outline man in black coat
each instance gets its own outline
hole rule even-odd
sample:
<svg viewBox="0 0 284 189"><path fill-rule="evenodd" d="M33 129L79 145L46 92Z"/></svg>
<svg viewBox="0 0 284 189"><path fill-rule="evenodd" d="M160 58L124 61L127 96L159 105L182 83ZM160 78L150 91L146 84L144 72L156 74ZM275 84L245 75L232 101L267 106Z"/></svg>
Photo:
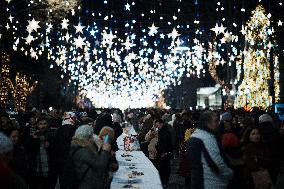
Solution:
<svg viewBox="0 0 284 189"><path fill-rule="evenodd" d="M66 174L66 162L69 156L71 147L71 141L77 128L76 123L76 116L74 112L65 112L62 118L62 124L57 130L55 134L55 150L54 148L56 158L54 162L54 166L52 167L56 168L52 170L53 174L52 185L55 187L57 180L57 178L59 178L60 188L63 189L67 189L68 187L69 181L70 181Z"/></svg>
<svg viewBox="0 0 284 189"><path fill-rule="evenodd" d="M156 128L158 128L159 129L158 134L158 142L156 147L157 151L157 166L156 166L159 172L161 181L164 188L166 188L168 185L170 174L171 172L170 161L172 157L172 151L173 147L172 146L171 135L169 131L167 126L162 119L156 119L154 123Z"/></svg>

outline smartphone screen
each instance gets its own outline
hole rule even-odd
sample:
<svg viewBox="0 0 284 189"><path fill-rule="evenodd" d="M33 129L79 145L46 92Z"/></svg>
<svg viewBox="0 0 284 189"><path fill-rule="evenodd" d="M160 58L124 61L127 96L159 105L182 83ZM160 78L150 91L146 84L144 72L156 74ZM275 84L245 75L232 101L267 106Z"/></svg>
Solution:
<svg viewBox="0 0 284 189"><path fill-rule="evenodd" d="M105 144L108 143L109 139L109 137L110 136L106 135L104 137L104 142Z"/></svg>

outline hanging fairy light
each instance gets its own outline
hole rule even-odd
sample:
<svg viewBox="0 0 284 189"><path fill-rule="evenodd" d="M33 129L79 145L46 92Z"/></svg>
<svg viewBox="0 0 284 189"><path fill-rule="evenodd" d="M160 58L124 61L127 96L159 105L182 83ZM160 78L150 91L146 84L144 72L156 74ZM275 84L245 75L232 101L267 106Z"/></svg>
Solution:
<svg viewBox="0 0 284 189"><path fill-rule="evenodd" d="M15 80L14 94L15 106L16 111L25 111L26 109L27 98L28 96L33 90L36 86L37 85L37 81L33 82L29 81L26 75L25 75L21 73L17 73Z"/></svg>
<svg viewBox="0 0 284 189"><path fill-rule="evenodd" d="M0 52L1 66L0 65L1 70L0 75L1 80L0 81L0 103L1 107L6 108L8 103L9 97L9 91L13 91L13 85L9 77L10 75L10 56L7 54L3 52Z"/></svg>

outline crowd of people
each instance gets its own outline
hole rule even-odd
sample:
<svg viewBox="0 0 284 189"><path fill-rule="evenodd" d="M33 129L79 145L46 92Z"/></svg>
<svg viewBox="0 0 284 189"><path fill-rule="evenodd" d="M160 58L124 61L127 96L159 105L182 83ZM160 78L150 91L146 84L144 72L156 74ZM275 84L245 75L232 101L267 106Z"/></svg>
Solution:
<svg viewBox="0 0 284 189"><path fill-rule="evenodd" d="M253 189L259 189L284 188L284 176L283 172L284 154L284 125L277 115L258 110L248 112L242 109L236 110L231 109L226 111L170 111L150 110L147 115L140 119L139 141L142 149L156 167L160 174L162 184L165 188L168 186L171 169L170 164L171 159L177 158L180 163L179 174L185 178L185 184L187 188L196 189L210 188L217 189L238 189L242 188Z"/></svg>
<svg viewBox="0 0 284 189"><path fill-rule="evenodd" d="M81 188L88 189L106 189L110 187L113 172L118 171L118 163L115 156L115 152L119 149L116 143L116 138L122 134L122 128L120 125L120 115L114 112L113 118L109 112L98 115L96 111L84 112L67 112L61 113L56 110L49 112L44 111L44 113L35 110L26 114L18 115L10 115L5 112L1 113L0 132L0 184L1 188L10 189L14 188L45 189L53 189L59 186L63 189Z"/></svg>
<svg viewBox="0 0 284 189"><path fill-rule="evenodd" d="M284 152L282 148L284 144L284 124L274 115L259 111L248 112L241 110L213 111L209 110L199 111L148 109L139 109L122 111L115 109L94 109L83 111L78 110L68 111L53 110L49 111L41 111L34 109L26 113L11 114L2 110L0 124L0 188L59 189L71 189L75 188L86 189L110 189L113 175L120 167L114 153L119 149L116 140L123 132L124 122L131 124L138 134L138 139L142 151L151 161L158 171L163 188L168 188L171 171L171 162L174 158L180 162L179 174L184 177L186 187L191 189L214 188L218 189L227 188L267 189L272 188L279 189L284 187L283 182Z"/></svg>

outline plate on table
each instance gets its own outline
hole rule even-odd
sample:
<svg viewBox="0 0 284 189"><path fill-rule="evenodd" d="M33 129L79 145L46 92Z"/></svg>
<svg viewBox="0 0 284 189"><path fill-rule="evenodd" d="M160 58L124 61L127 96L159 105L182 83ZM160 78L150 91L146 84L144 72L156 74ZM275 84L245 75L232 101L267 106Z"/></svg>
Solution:
<svg viewBox="0 0 284 189"><path fill-rule="evenodd" d="M134 166L129 166L131 167L126 168L130 170L138 169Z"/></svg>
<svg viewBox="0 0 284 189"><path fill-rule="evenodd" d="M133 171L132 170L132 175L135 176L143 176L145 174L143 172Z"/></svg>
<svg viewBox="0 0 284 189"><path fill-rule="evenodd" d="M137 165L133 163L128 163L127 166L130 167L135 167Z"/></svg>
<svg viewBox="0 0 284 189"><path fill-rule="evenodd" d="M130 188L135 189L139 189L141 188L137 185L134 185L128 184L126 185L125 185L121 188Z"/></svg>
<svg viewBox="0 0 284 189"><path fill-rule="evenodd" d="M134 157L132 155L128 154L122 154L121 157Z"/></svg>
<svg viewBox="0 0 284 189"><path fill-rule="evenodd" d="M140 179L134 178L130 179L132 178L128 179L118 179L120 180L116 179L116 183L123 184L127 184L125 185L130 184L135 184L142 183L142 180Z"/></svg>

